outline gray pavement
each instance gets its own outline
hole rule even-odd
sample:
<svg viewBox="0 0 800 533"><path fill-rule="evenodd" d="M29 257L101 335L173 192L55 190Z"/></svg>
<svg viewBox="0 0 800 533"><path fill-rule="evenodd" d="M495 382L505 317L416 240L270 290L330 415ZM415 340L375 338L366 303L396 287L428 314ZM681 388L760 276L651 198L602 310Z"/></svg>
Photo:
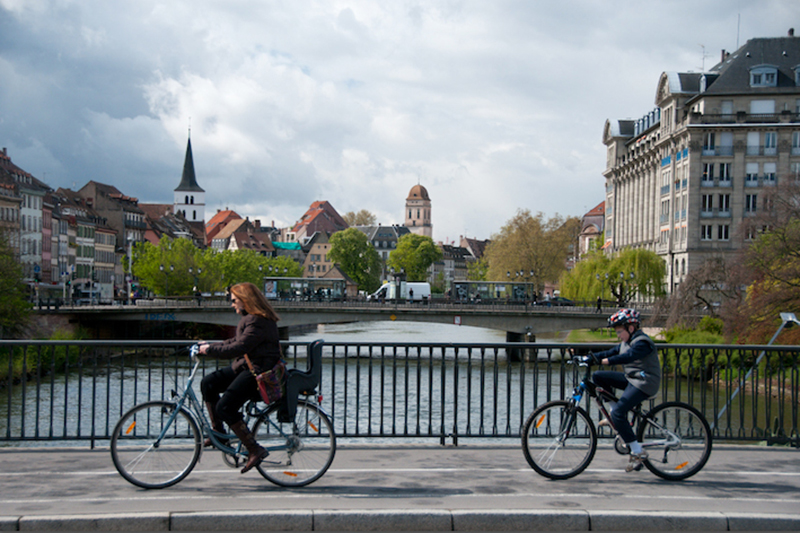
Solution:
<svg viewBox="0 0 800 533"><path fill-rule="evenodd" d="M115 471L107 448L0 448L0 530L111 530L124 531L212 530L341 531L450 531L749 530L800 530L800 453L797 449L716 445L706 469L684 482L666 482L647 471L624 473L625 458L603 445L587 471L568 481L549 481L528 468L518 443L511 441L485 446L463 442L459 447L430 445L340 445L333 466L323 478L306 488L286 489L272 485L255 472L242 475L224 465L219 452L205 452L196 469L178 485L164 490L143 490L128 483Z"/></svg>

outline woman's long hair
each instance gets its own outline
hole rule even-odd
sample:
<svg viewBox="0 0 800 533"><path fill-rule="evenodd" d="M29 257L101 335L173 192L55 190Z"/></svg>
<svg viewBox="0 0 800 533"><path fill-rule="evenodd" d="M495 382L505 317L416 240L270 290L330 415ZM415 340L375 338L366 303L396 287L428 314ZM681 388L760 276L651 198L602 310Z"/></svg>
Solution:
<svg viewBox="0 0 800 533"><path fill-rule="evenodd" d="M245 310L249 314L253 314L277 322L280 318L269 303L261 291L253 283L245 282L231 286L230 290L231 294L241 301Z"/></svg>

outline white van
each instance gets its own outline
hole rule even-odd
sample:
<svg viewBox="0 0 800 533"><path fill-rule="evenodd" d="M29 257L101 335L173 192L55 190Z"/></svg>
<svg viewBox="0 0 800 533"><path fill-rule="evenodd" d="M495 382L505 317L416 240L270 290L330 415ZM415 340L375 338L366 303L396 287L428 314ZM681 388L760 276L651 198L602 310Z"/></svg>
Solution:
<svg viewBox="0 0 800 533"><path fill-rule="evenodd" d="M426 282L400 282L400 290L399 297L397 293L398 285L392 282L385 282L377 291L367 296L367 300L394 300L398 299L405 300L420 301L429 300L431 293L430 284Z"/></svg>

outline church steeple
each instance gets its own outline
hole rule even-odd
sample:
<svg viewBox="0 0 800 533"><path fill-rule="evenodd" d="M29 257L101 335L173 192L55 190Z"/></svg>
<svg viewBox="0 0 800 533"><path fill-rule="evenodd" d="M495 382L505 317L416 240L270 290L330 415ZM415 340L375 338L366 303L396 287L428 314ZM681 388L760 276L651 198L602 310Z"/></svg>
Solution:
<svg viewBox="0 0 800 533"><path fill-rule="evenodd" d="M175 190L176 192L180 191L197 192L205 192L197 183L195 174L191 144L191 139L189 138L188 140L181 182Z"/></svg>
<svg viewBox="0 0 800 533"><path fill-rule="evenodd" d="M173 212L177 213L180 212L188 221L193 222L198 221L204 223L204 212L205 208L204 195L205 191L198 185L195 174L190 137L188 140L181 182L174 191L174 201Z"/></svg>

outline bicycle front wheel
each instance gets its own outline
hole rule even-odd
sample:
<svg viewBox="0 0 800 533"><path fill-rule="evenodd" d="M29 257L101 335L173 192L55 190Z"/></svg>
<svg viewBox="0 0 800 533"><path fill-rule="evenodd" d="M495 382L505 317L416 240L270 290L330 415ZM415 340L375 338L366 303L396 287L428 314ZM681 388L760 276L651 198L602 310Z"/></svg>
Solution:
<svg viewBox="0 0 800 533"><path fill-rule="evenodd" d="M644 461L644 465L657 476L669 480L682 480L692 476L701 470L709 459L712 447L712 437L709 425L703 415L696 408L681 402L668 402L655 407L639 424L637 438L649 455L648 459Z"/></svg>
<svg viewBox="0 0 800 533"><path fill-rule="evenodd" d="M315 404L299 399L294 422L285 423L278 420L279 405L275 404L255 423L253 431L259 443L268 450L269 454L257 468L263 477L279 486L292 487L305 486L319 479L327 470L333 461L336 449L336 437L330 420Z"/></svg>
<svg viewBox="0 0 800 533"><path fill-rule="evenodd" d="M179 482L189 474L196 464L201 453L201 434L193 417L185 409L176 409L176 404L164 401L152 401L135 406L122 416L114 429L110 444L112 459L117 470L125 479L135 485L145 488L164 488Z"/></svg>
<svg viewBox="0 0 800 533"><path fill-rule="evenodd" d="M597 444L596 430L586 411L582 408L568 401L551 401L537 408L528 418L523 427L522 436L523 452L527 461L536 472L551 479L566 479L576 476L587 468L594 456Z"/></svg>

